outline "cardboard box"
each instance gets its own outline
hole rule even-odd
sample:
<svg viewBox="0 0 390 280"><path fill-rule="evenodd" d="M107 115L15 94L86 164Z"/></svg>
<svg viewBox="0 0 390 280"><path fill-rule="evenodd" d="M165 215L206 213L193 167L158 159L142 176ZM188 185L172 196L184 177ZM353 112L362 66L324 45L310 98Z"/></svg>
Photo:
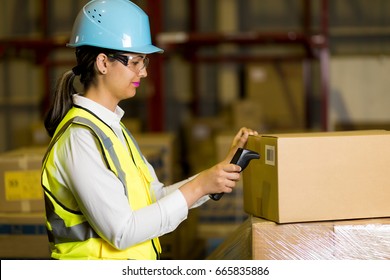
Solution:
<svg viewBox="0 0 390 280"><path fill-rule="evenodd" d="M139 146L142 153L145 151L145 156L148 160L153 167L154 167L160 181L166 185L172 184L176 182L178 177L181 172L176 164L178 159L177 157L179 149L175 135L171 133L135 133L133 135ZM149 161L148 154L152 154L153 152L154 154ZM158 158L154 155L158 154Z"/></svg>
<svg viewBox="0 0 390 280"><path fill-rule="evenodd" d="M261 102L255 99L246 98L233 102L232 107L232 117L234 129L238 131L242 127L247 127L259 131L264 131L267 126L264 121L264 114Z"/></svg>
<svg viewBox="0 0 390 280"><path fill-rule="evenodd" d="M45 128L43 121L39 120L41 121L33 122L30 127L31 133L31 144L33 145L48 146L48 145L50 142L51 138Z"/></svg>
<svg viewBox="0 0 390 280"><path fill-rule="evenodd" d="M40 212L44 211L43 190L41 186L41 170L42 160L45 152L45 148L37 148L23 148L7 152L0 155L0 212Z"/></svg>
<svg viewBox="0 0 390 280"><path fill-rule="evenodd" d="M262 154L260 160L252 161L243 173L244 189L244 210L248 213L280 223L312 221L386 217L390 217L390 178L389 174L390 158L390 132L378 130L368 131L330 132L263 135L250 138L246 147Z"/></svg>
<svg viewBox="0 0 390 280"><path fill-rule="evenodd" d="M232 126L229 124L226 116L219 116L215 117L195 118L187 122L184 127L184 142L185 154L180 157L186 156L185 160L188 165L188 171L191 176L213 166L216 162L216 150L214 138L219 133L223 131L230 130Z"/></svg>
<svg viewBox="0 0 390 280"><path fill-rule="evenodd" d="M215 250L207 259L243 259L266 260L386 260L390 259L390 218L319 222L280 224L255 217L250 217Z"/></svg>
<svg viewBox="0 0 390 280"><path fill-rule="evenodd" d="M166 260L189 259L195 259L197 258L201 248L195 248L199 245L199 241L197 237L197 231L198 221L196 209L194 209L189 212L187 219L180 224L174 231L164 235L159 238L161 244L162 250L161 259Z"/></svg>
<svg viewBox="0 0 390 280"><path fill-rule="evenodd" d="M250 63L246 64L245 68L246 72L245 79L246 96L253 104L261 104L261 125L271 130L280 129L303 129L305 126L305 106L303 70L302 63L294 61L272 61L274 62Z"/></svg>
<svg viewBox="0 0 390 280"><path fill-rule="evenodd" d="M253 259L282 260L388 260L390 257L390 219L382 218L377 219L349 220L340 221L282 224L270 223L267 221L259 219L252 225L252 237Z"/></svg>
<svg viewBox="0 0 390 280"><path fill-rule="evenodd" d="M121 119L122 122L125 126L132 134L137 133L141 133L142 131L142 124L141 120L137 118L132 118L126 117Z"/></svg>
<svg viewBox="0 0 390 280"><path fill-rule="evenodd" d="M45 227L45 217L43 212L37 212L35 213L0 213L0 259L50 259L50 252L48 239Z"/></svg>

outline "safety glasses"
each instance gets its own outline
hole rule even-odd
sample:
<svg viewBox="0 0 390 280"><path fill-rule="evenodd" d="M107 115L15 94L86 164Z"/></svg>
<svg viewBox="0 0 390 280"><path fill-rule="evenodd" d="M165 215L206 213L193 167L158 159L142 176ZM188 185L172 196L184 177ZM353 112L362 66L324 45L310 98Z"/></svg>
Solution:
<svg viewBox="0 0 390 280"><path fill-rule="evenodd" d="M136 56L124 55L116 53L110 53L112 54L107 54L107 56L120 62L124 65L128 67L134 72L138 74L141 70L146 69L149 63L149 58L145 56L138 55Z"/></svg>

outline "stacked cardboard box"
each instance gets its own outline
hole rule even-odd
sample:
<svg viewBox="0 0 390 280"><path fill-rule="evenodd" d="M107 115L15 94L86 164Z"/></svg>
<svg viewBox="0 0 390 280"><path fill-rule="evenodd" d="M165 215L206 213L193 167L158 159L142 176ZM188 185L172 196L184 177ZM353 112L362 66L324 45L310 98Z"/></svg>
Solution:
<svg viewBox="0 0 390 280"><path fill-rule="evenodd" d="M43 192L40 181L41 167L42 160L45 152L45 148L38 147L36 148L23 148L4 153L0 155L0 212L44 212Z"/></svg>
<svg viewBox="0 0 390 280"><path fill-rule="evenodd" d="M161 182L167 185L175 183L181 173L180 166L177 165L177 158L179 149L177 144L177 140L173 133L135 133L134 137L137 142L139 146L141 151L151 164L154 168L158 177Z"/></svg>
<svg viewBox="0 0 390 280"><path fill-rule="evenodd" d="M31 147L13 150L0 155L0 258L17 259L47 259L50 257L47 237L44 222L44 207L43 192L40 181L41 168L41 164L45 151L45 147Z"/></svg>
<svg viewBox="0 0 390 280"><path fill-rule="evenodd" d="M199 239L198 234L198 214L196 210L191 210L189 213L188 218L184 221L172 232L160 237L160 241L163 252L162 251L161 259L167 260L194 259L198 259L204 256L203 248L204 250L203 240Z"/></svg>
<svg viewBox="0 0 390 280"><path fill-rule="evenodd" d="M252 216L244 223L222 244L207 258L210 259L240 259L271 260L386 260L390 259L390 218L374 219L368 219L298 223L280 224L267 220Z"/></svg>
<svg viewBox="0 0 390 280"><path fill-rule="evenodd" d="M45 227L45 220L44 213L40 212L33 213L0 213L0 259L49 259L50 257L48 240Z"/></svg>
<svg viewBox="0 0 390 280"><path fill-rule="evenodd" d="M383 130L370 130L368 131L330 132L283 134L275 134L250 137L247 148L257 151L261 154L260 160L252 162L244 172L244 209L251 214L280 223L367 218L384 217L390 217L390 178L387 173L390 165L390 132Z"/></svg>
<svg viewBox="0 0 390 280"><path fill-rule="evenodd" d="M186 160L188 163L188 168L191 175L198 173L210 167L216 163L217 153L216 155L215 137L222 131L226 131L229 127L228 120L224 115L219 117L198 118L188 121L184 128L184 138L186 155Z"/></svg>
<svg viewBox="0 0 390 280"><path fill-rule="evenodd" d="M250 137L246 148L259 152L261 156L260 160L251 162L244 172L244 210L252 216L212 254L209 258L246 259L378 259L390 259L390 204L390 178L387 173L390 162L390 150L388 146L390 139L390 132L382 130L306 133L261 135Z"/></svg>
<svg viewBox="0 0 390 280"><path fill-rule="evenodd" d="M248 108L254 108L258 107L257 111L249 110L251 118L245 119L245 114L243 120L251 125L253 129L259 129L260 132L259 126L273 131L278 130L288 130L303 129L305 125L305 105L303 75L303 68L301 62L284 61L272 61L274 62L252 63L246 64L246 75L245 81L247 102L252 103ZM252 121L257 120L257 123Z"/></svg>

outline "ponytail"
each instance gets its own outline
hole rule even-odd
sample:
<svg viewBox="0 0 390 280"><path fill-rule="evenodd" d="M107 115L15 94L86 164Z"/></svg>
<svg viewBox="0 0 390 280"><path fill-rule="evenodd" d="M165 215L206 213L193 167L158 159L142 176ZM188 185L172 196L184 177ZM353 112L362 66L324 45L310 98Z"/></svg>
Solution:
<svg viewBox="0 0 390 280"><path fill-rule="evenodd" d="M73 94L76 94L77 92L73 85L74 79L76 75L70 70L63 74L63 75L57 82L53 101L50 107L44 120L44 124L47 131L50 137L52 137L57 127L61 121L72 107L73 105Z"/></svg>

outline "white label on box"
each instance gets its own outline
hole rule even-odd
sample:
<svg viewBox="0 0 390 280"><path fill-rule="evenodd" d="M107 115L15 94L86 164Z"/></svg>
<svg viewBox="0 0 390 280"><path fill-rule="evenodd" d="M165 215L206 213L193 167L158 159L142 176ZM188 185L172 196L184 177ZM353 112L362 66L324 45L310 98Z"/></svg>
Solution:
<svg viewBox="0 0 390 280"><path fill-rule="evenodd" d="M265 145L265 164L266 164L270 165L275 166L275 146Z"/></svg>

